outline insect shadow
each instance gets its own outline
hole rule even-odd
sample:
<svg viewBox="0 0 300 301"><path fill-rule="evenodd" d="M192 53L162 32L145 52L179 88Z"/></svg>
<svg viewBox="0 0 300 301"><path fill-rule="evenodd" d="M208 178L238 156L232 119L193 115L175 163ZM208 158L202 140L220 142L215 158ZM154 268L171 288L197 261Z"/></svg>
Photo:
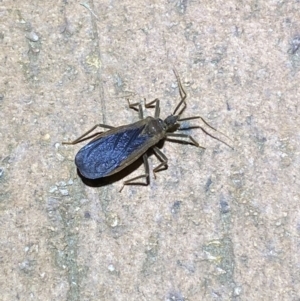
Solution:
<svg viewBox="0 0 300 301"><path fill-rule="evenodd" d="M147 185L150 183L148 158L150 149L156 156L160 162L153 170L154 178L157 172L167 169L168 159L158 147L159 142L166 140L188 144L205 149L191 136L187 134L179 133L181 121L196 119L201 119L204 124L216 132L217 130L206 122L201 116L196 116L181 118L182 113L186 110L186 93L183 88L177 71L173 68L178 84L180 100L172 114L164 119L159 118L160 114L160 99L155 99L148 103L145 102L145 108L155 108L154 117L149 116L144 118L141 103L128 103L130 108L138 111L140 121L131 124L115 127L104 124L97 124L88 131L78 138L71 142L63 142L63 144L69 144L73 145L84 141L88 139L92 139L89 143L80 149L75 158L75 163L78 169L79 174L87 185L94 186L103 186L122 178L132 171L139 163L141 158L144 165L145 173L128 180L124 181L120 191L127 185ZM186 128L199 128L206 134L213 138L222 142L231 148L229 144L214 136L200 126ZM99 132L89 135L92 132L98 127L108 129L108 131L103 132ZM136 181L140 179L145 179L145 182ZM177 138L185 138L185 140L179 139Z"/></svg>

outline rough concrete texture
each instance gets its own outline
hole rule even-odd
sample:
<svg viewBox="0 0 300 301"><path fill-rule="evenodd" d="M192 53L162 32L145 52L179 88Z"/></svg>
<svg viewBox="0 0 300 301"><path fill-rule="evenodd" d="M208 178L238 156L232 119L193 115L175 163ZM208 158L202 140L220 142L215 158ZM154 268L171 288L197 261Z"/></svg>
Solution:
<svg viewBox="0 0 300 301"><path fill-rule="evenodd" d="M300 300L300 216L299 143L300 1L186 1L88 1L82 5L77 1L8 1L0 2L0 140L0 244L0 300L284 300ZM123 181L144 172L140 163L114 178L108 185L93 187L84 183L78 175L73 161L76 153L84 144L69 146L60 143L75 139L98 122L116 126L138 120L137 112L129 109L126 98L133 102L161 98L161 117L171 114L179 100L178 88L172 69L174 65L188 94L185 116L200 115L213 126L230 137L231 141L218 132L217 137L234 146L234 150L206 135L199 128L188 131L206 150L188 145L166 142L161 149L169 159L169 169L159 173L149 186L127 186L119 193ZM151 170L159 163L153 154L149 159ZM211 132L200 120L191 120L186 125L201 125ZM146 114L154 114L150 108Z"/></svg>

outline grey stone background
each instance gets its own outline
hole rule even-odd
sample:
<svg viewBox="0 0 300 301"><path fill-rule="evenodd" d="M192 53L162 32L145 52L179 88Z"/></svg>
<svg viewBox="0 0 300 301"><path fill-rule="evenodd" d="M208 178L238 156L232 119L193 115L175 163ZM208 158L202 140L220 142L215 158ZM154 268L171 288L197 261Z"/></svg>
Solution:
<svg viewBox="0 0 300 301"><path fill-rule="evenodd" d="M172 1L89 1L82 4L77 1L0 1L0 215L0 300L294 300L300 300L300 283L299 138L300 5L300 1ZM169 169L158 174L148 187L129 186L119 193L123 181L142 172L142 166L137 166L108 185L97 187L86 186L77 174L73 158L82 145L66 146L60 143L74 139L99 122L116 126L137 121L137 113L128 108L126 97L133 101L161 99L161 116L165 117L172 112L179 99L176 81L172 69L175 65L188 94L186 116L199 115L234 141L215 134L234 146L234 150L204 134L200 129L192 130L193 136L206 150L187 145L166 142L161 150L169 157ZM151 169L159 163L154 156L150 156ZM201 124L199 119L188 124Z"/></svg>

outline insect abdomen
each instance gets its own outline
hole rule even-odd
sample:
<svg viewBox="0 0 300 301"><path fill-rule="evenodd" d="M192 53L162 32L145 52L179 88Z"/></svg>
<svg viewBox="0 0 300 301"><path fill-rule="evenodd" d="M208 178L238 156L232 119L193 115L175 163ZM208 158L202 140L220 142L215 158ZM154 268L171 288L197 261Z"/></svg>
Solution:
<svg viewBox="0 0 300 301"><path fill-rule="evenodd" d="M82 148L77 154L75 158L75 163L81 174L88 179L95 179L107 176L113 174L114 172L128 157L141 148L148 138L147 135L140 135L144 128L144 125L143 127L127 129L121 132L105 136L91 142Z"/></svg>

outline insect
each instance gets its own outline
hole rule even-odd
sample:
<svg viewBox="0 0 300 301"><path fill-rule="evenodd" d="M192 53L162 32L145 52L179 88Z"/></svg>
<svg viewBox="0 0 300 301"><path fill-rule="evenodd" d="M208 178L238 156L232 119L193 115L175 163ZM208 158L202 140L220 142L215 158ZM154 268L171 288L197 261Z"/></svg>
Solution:
<svg viewBox="0 0 300 301"><path fill-rule="evenodd" d="M139 158L142 157L144 165L145 173L128 180L124 181L120 191L127 185L148 185L150 181L149 175L148 150L151 149L161 162L153 169L154 177L156 172L167 169L168 159L160 149L156 146L159 141L165 139L172 137L172 141L177 138L185 138L189 141L181 141L195 146L205 148L198 144L192 136L180 133L175 133L180 127L180 122L193 119L201 119L207 126L216 131L216 129L211 126L200 116L181 118L182 113L186 110L186 94L181 83L177 70L173 69L177 81L180 95L180 100L173 113L164 119L159 118L160 112L160 99L155 99L147 104L145 100L145 108L155 108L154 117L149 116L144 119L141 103L136 103L132 104L128 101L129 107L138 111L140 120L132 124L115 127L104 124L98 124L72 142L63 142L63 144L69 144L73 145L81 142L85 140L93 138L89 143L80 149L75 158L75 163L80 173L84 178L91 179L95 179L107 177L115 174L127 167ZM87 136L98 127L108 129L108 131L98 133ZM206 134L224 143L230 147L228 144L207 132L202 126L196 126L203 130ZM141 183L136 181L143 178L145 179L145 183Z"/></svg>

